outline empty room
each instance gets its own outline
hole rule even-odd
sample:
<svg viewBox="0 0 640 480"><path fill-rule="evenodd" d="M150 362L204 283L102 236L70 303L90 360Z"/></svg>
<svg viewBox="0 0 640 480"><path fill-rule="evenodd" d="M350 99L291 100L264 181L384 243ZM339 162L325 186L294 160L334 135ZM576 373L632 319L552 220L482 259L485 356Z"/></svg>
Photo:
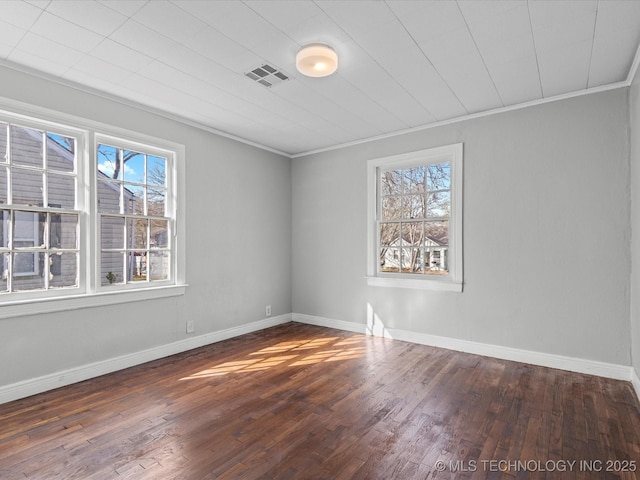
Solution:
<svg viewBox="0 0 640 480"><path fill-rule="evenodd" d="M640 479L640 2L632 0L357 0L2 0L0 8L0 479L139 479Z"/></svg>

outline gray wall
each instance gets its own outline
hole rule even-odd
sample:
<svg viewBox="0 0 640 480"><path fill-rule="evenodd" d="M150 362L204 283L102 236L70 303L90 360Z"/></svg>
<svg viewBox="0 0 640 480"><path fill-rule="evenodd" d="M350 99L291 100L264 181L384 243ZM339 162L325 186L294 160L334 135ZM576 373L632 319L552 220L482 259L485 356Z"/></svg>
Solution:
<svg viewBox="0 0 640 480"><path fill-rule="evenodd" d="M9 69L0 68L1 96L166 139L186 145L187 279L189 285L185 296L29 317L0 320L0 386L186 339L185 323L188 318L196 321L196 335L213 332L265 318L265 305L271 304L273 316L291 313L291 160L158 116Z"/></svg>
<svg viewBox="0 0 640 480"><path fill-rule="evenodd" d="M0 386L185 339L185 320L196 320L196 335L213 332L264 318L264 306L271 303L274 316L294 312L365 324L369 305L387 327L630 366L633 336L634 369L640 372L640 268L635 268L630 295L631 251L640 252L640 236L635 236L630 250L630 217L637 231L640 225L640 145L633 141L630 170L628 137L629 117L628 89L620 89L481 118L291 160L124 105L8 69L0 68L1 96L114 125L187 145L187 279L190 285L185 296L37 316L0 320L0 366ZM369 287L366 283L366 161L370 159L463 141L465 150L464 226L465 286L463 294ZM640 87L637 80L631 90L632 138L640 135ZM630 206L630 182L633 187L634 211ZM634 255L634 268L640 261L640 255Z"/></svg>
<svg viewBox="0 0 640 480"><path fill-rule="evenodd" d="M640 375L640 77L637 73L630 89L629 99L630 107L630 140L631 186L631 220L632 232L631 241L632 263L631 288L631 320L630 331L632 346L632 354L633 366L637 375Z"/></svg>
<svg viewBox="0 0 640 480"><path fill-rule="evenodd" d="M484 343L624 365L631 365L629 330L630 223L627 89L622 88L466 121L295 159L292 166L293 196L293 312L365 324L368 304L387 327ZM368 159L455 143L464 142L464 293L457 293L374 287L366 285L366 165Z"/></svg>

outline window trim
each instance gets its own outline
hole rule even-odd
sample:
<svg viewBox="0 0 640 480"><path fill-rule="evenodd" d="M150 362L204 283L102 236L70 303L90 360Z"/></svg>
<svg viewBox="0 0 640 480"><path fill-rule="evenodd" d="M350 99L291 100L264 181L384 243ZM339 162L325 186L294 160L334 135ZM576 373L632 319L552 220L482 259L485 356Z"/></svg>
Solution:
<svg viewBox="0 0 640 480"><path fill-rule="evenodd" d="M90 293L81 294L77 293L55 296L42 297L35 299L25 299L6 302L0 302L0 319L58 312L103 306L184 295L188 284L180 284L167 286L144 288L133 290L118 290L110 292Z"/></svg>
<svg viewBox="0 0 640 480"><path fill-rule="evenodd" d="M78 183L76 211L79 215L79 258L78 287L34 292L30 291L9 293L0 295L0 319L39 314L183 295L186 290L186 239L185 217L186 213L185 196L185 146L178 143L77 116L60 112L10 99L0 97L0 114L6 120L32 128L53 130L57 133L74 135L77 139L77 149L78 161L76 166ZM136 288L101 289L96 280L100 277L94 266L97 253L97 239L92 220L96 207L96 187L95 172L97 168L94 147L96 135L106 138L110 137L149 147L154 150L165 150L173 153L173 175L171 188L174 208L174 229L172 233L174 245L172 267L173 281L152 286L148 283Z"/></svg>
<svg viewBox="0 0 640 480"><path fill-rule="evenodd" d="M367 165L367 272L366 278L368 286L407 288L443 291L462 292L463 288L462 208L463 202L463 143L449 145L368 160ZM451 253L449 275L443 276L415 275L396 273L382 273L378 271L379 264L378 243L378 192L379 188L378 173L381 168L405 168L441 162L446 161L451 162L451 216L449 222L449 249Z"/></svg>
<svg viewBox="0 0 640 480"><path fill-rule="evenodd" d="M83 152L87 144L87 137L88 127L81 128L79 120L73 121L56 118L55 113L38 107L30 106L31 111L27 110L18 102L7 103L6 99L0 99L0 115L2 115L2 121L32 129L46 131L71 137L76 140L76 158ZM32 302L88 293L84 282L87 264L86 258L82 255L78 255L78 287L64 287L45 290L27 290L0 294L1 318L6 306L18 303ZM2 204L7 210L18 211L30 211L36 213L66 213L78 215L79 231L82 232L82 222L86 199L84 189L80 188L79 183L84 177L85 171L85 165L76 159L76 164L73 172L68 173L76 179L76 203L74 208L59 209L48 206L25 206L18 204ZM34 247L34 253L40 253L46 251ZM78 253L83 248L78 244ZM7 187L12 188L11 183ZM44 168L45 173L49 170Z"/></svg>
<svg viewBox="0 0 640 480"><path fill-rule="evenodd" d="M92 197L92 203L97 220L93 223L95 243L94 247L96 253L94 263L94 292L110 292L114 290L125 291L176 285L175 276L179 269L176 248L177 230L176 226L178 218L177 207L181 202L177 201L176 186L176 169L178 153L175 149L163 148L157 142L152 145L138 141L135 138L109 135L98 132L94 133L92 151L94 156L91 169L94 188L91 193ZM97 207L98 198L97 161L97 149L99 144L104 144L118 148L134 150L142 153L156 155L167 159L165 188L167 194L165 200L166 204L165 209L168 213L169 227L171 234L171 241L168 250L171 256L170 267L170 280L133 283L120 283L112 285L102 285L101 280L100 257L100 249L101 225L99 220L103 215L127 218L135 218L135 215L120 213L101 213ZM150 216L146 215L138 218L147 218Z"/></svg>

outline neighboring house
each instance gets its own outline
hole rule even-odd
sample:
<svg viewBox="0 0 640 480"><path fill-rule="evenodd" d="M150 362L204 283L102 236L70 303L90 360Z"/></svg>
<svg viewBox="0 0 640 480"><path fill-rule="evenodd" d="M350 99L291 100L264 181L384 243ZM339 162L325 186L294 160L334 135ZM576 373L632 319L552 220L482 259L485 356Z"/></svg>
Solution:
<svg viewBox="0 0 640 480"><path fill-rule="evenodd" d="M448 272L448 235L445 230L442 235L436 236L426 236L423 247L416 248L412 246L410 242L405 239L398 238L390 242L389 246L381 251L380 260L380 268L381 272L398 272L422 274L422 273L433 274L442 274Z"/></svg>
<svg viewBox="0 0 640 480"><path fill-rule="evenodd" d="M45 253L33 250L14 253L13 278L14 290L30 290L42 288L44 275L49 275L49 285L54 288L76 285L78 274L77 260L71 259L77 254L66 252L55 253L56 248L77 248L77 215L62 213L50 213L49 248L55 250L49 254L48 266L45 266ZM38 170L17 169L13 170L12 189L13 205L19 207L15 211L13 248L31 249L45 246L44 230L47 223L47 213L18 210L20 205L43 207L43 191L42 175ZM12 163L23 166L42 167L42 155L43 149L42 132L12 125L10 143ZM75 208L75 182L74 177L49 173L47 180L47 196L50 207L59 207L71 210ZM74 172L74 152L52 135L47 137L46 151L48 171ZM98 170L98 191L99 211L120 214L120 184L106 180L111 178ZM124 251L125 245L113 241L118 236L114 233L123 229L124 217L104 217L101 226L102 248L119 248ZM118 281L122 281L123 252L101 255L101 272L119 272ZM9 243L10 211L0 209L0 245L6 248ZM128 269L134 274L146 271L146 256L133 253L129 261L136 263L134 268ZM0 170L0 204L7 202L7 192L6 167ZM135 212L137 198L129 189L123 188L125 207ZM2 278L6 280L9 270L9 255L0 253L2 272ZM7 152L6 139L0 147ZM64 255L71 256L62 261ZM103 278L102 283L109 283Z"/></svg>

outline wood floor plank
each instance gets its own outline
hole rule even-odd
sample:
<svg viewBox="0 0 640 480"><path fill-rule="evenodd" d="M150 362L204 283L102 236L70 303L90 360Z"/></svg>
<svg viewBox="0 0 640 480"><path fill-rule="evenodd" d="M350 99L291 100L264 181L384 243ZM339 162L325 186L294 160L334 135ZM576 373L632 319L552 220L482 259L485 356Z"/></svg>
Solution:
<svg viewBox="0 0 640 480"><path fill-rule="evenodd" d="M480 479L640 479L638 471L620 471L620 467L640 464L640 405L629 383L318 327L291 323L239 337L0 406L0 479L86 480L127 479L197 480L210 479ZM580 461L562 474L540 467Z"/></svg>

